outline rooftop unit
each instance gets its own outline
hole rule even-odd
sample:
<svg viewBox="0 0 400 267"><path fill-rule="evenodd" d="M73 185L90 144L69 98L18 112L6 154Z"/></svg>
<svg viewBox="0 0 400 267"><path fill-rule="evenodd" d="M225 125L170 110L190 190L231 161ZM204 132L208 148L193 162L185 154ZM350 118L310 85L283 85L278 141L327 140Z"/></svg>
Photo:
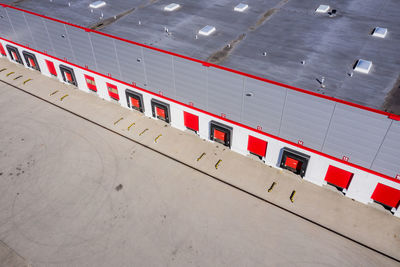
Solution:
<svg viewBox="0 0 400 267"><path fill-rule="evenodd" d="M363 73L368 74L372 66L372 62L367 60L359 59L357 62L355 67L354 68L355 71Z"/></svg>
<svg viewBox="0 0 400 267"><path fill-rule="evenodd" d="M234 11L239 12L244 12L248 7L248 5L243 3L242 3L238 4L238 5L234 7Z"/></svg>
<svg viewBox="0 0 400 267"><path fill-rule="evenodd" d="M372 36L381 38L385 38L387 34L387 28L376 27L373 32L372 35Z"/></svg>
<svg viewBox="0 0 400 267"><path fill-rule="evenodd" d="M88 6L91 8L97 9L98 8L102 7L106 5L106 2L104 1L96 1L92 3Z"/></svg>
<svg viewBox="0 0 400 267"><path fill-rule="evenodd" d="M164 11L166 11L171 12L176 10L180 8L180 4L172 3L164 7Z"/></svg>
<svg viewBox="0 0 400 267"><path fill-rule="evenodd" d="M200 30L199 31L198 33L201 35L208 36L212 34L212 33L216 31L216 28L214 26L208 25L204 27Z"/></svg>

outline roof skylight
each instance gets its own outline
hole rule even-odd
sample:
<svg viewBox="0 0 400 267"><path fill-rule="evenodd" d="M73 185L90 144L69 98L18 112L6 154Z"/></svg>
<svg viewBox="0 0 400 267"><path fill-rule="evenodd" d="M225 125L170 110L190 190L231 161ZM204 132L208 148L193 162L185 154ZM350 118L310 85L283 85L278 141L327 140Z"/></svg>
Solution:
<svg viewBox="0 0 400 267"><path fill-rule="evenodd" d="M244 12L248 7L248 5L243 3L239 3L238 5L234 7L234 11L240 12Z"/></svg>
<svg viewBox="0 0 400 267"><path fill-rule="evenodd" d="M214 26L208 25L204 27L200 30L199 31L198 33L201 35L208 36L212 34L212 33L216 31L216 28Z"/></svg>
<svg viewBox="0 0 400 267"><path fill-rule="evenodd" d="M180 8L180 4L172 3L164 7L164 11L166 11L171 12L176 10Z"/></svg>
<svg viewBox="0 0 400 267"><path fill-rule="evenodd" d="M354 68L355 71L363 73L368 74L372 66L372 62L367 60L359 59L355 67Z"/></svg>
<svg viewBox="0 0 400 267"><path fill-rule="evenodd" d="M387 28L376 27L373 32L372 34L374 37L385 38L387 33Z"/></svg>
<svg viewBox="0 0 400 267"><path fill-rule="evenodd" d="M96 9L102 7L106 5L106 2L104 1L96 1L94 2L89 5L90 8L94 8Z"/></svg>
<svg viewBox="0 0 400 267"><path fill-rule="evenodd" d="M315 11L315 12L320 13L327 13L329 11L330 7L329 5L320 5Z"/></svg>

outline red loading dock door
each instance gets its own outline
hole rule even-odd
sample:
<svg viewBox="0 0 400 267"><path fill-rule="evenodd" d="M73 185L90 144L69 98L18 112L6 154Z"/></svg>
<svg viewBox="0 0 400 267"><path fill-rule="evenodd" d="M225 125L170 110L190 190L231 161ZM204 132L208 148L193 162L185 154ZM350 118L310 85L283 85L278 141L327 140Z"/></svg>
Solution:
<svg viewBox="0 0 400 267"><path fill-rule="evenodd" d="M266 153L267 143L267 142L263 140L249 135L248 140L248 151L259 156L264 157Z"/></svg>
<svg viewBox="0 0 400 267"><path fill-rule="evenodd" d="M295 170L299 170L301 168L302 162L299 161L295 159L288 157L287 157L285 162L285 166Z"/></svg>
<svg viewBox="0 0 400 267"><path fill-rule="evenodd" d="M194 131L198 131L199 129L199 120L198 116L195 115L187 112L184 112L184 125L188 128Z"/></svg>
<svg viewBox="0 0 400 267"><path fill-rule="evenodd" d="M46 60L45 59L46 63L46 64L51 75L56 76L57 76L57 73L53 62Z"/></svg>
<svg viewBox="0 0 400 267"><path fill-rule="evenodd" d="M325 180L329 183L344 189L348 188L350 183L353 176L353 173L344 170L331 165L328 168L325 178Z"/></svg>
<svg viewBox="0 0 400 267"><path fill-rule="evenodd" d="M165 120L166 118L165 114L165 110L164 109L159 107L155 107L156 109L156 113L157 117Z"/></svg>
<svg viewBox="0 0 400 267"><path fill-rule="evenodd" d="M216 139L224 143L225 143L226 135L227 134L223 132L216 129L214 129L214 139Z"/></svg>
<svg viewBox="0 0 400 267"><path fill-rule="evenodd" d="M6 56L6 53L2 45L0 43L0 52L2 56Z"/></svg>
<svg viewBox="0 0 400 267"><path fill-rule="evenodd" d="M30 57L28 58L29 64L31 67L36 67L35 61L31 58Z"/></svg>
<svg viewBox="0 0 400 267"><path fill-rule="evenodd" d="M17 61L18 60L18 56L17 56L16 52L12 51L12 56L13 60Z"/></svg>
<svg viewBox="0 0 400 267"><path fill-rule="evenodd" d="M380 203L393 208L397 208L399 206L400 198L400 190L390 187L380 183L378 183L371 197L373 200Z"/></svg>
<svg viewBox="0 0 400 267"><path fill-rule="evenodd" d="M137 107L135 108L140 109L140 103L139 99L133 98L135 97L130 97L131 106L133 107Z"/></svg>
<svg viewBox="0 0 400 267"><path fill-rule="evenodd" d="M65 74L67 81L72 83L73 81L71 73L67 72L65 72Z"/></svg>

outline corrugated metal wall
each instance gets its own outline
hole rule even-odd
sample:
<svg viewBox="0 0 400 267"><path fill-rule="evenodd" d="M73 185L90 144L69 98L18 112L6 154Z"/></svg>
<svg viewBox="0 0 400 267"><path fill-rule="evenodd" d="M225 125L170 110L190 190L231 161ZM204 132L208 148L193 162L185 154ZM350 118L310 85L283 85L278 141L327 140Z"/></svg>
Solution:
<svg viewBox="0 0 400 267"><path fill-rule="evenodd" d="M385 116L295 91L219 69L205 66L201 64L153 50L137 46L118 40L11 9L0 7L0 35L16 42L53 55L79 65L130 83L135 82L139 86L187 104L192 103L196 107L218 115L225 114L227 118L255 128L260 127L266 132L296 143L301 140L305 146L339 158L348 157L350 162L393 176L400 173L400 157L396 155L400 148L400 124L390 120Z"/></svg>

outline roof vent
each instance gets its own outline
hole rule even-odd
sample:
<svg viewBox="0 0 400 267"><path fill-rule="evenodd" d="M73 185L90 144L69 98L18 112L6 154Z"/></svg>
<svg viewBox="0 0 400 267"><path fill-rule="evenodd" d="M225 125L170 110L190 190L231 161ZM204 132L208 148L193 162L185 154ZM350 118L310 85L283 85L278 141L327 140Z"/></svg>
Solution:
<svg viewBox="0 0 400 267"><path fill-rule="evenodd" d="M359 59L356 64L354 68L355 71L363 73L368 74L372 66L372 62L367 60Z"/></svg>
<svg viewBox="0 0 400 267"><path fill-rule="evenodd" d="M176 10L180 8L180 4L172 3L164 7L164 11L166 11L171 12Z"/></svg>
<svg viewBox="0 0 400 267"><path fill-rule="evenodd" d="M243 3L239 3L238 5L234 7L234 11L239 12L244 12L248 7L248 5Z"/></svg>
<svg viewBox="0 0 400 267"><path fill-rule="evenodd" d="M381 38L385 38L387 33L387 28L376 27L373 32L372 35L372 36Z"/></svg>
<svg viewBox="0 0 400 267"><path fill-rule="evenodd" d="M198 33L201 35L208 36L217 30L216 29L214 26L208 25L204 27L200 30L199 31Z"/></svg>
<svg viewBox="0 0 400 267"><path fill-rule="evenodd" d="M106 5L106 2L104 1L96 1L92 3L88 6L91 8L97 9L98 8L102 7Z"/></svg>
<svg viewBox="0 0 400 267"><path fill-rule="evenodd" d="M330 7L329 5L321 5L314 11L317 13L327 13L329 11Z"/></svg>

